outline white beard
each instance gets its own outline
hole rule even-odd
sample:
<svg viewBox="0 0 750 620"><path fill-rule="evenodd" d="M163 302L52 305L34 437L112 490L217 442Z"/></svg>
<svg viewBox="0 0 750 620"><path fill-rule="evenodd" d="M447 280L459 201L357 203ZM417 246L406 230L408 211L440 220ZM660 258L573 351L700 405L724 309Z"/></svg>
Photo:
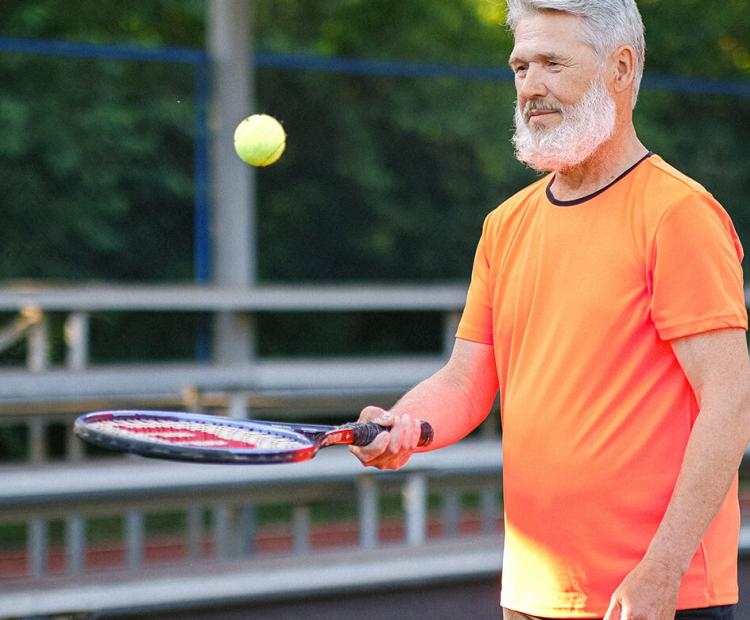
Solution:
<svg viewBox="0 0 750 620"><path fill-rule="evenodd" d="M512 141L514 145L517 159L538 171L557 171L567 169L584 161L604 142L612 136L616 120L616 106L605 85L601 71L578 102L567 106L547 104L536 100L529 101L522 113L517 103L515 109L515 131ZM535 109L554 110L562 114L562 121L557 127L529 127L527 114Z"/></svg>

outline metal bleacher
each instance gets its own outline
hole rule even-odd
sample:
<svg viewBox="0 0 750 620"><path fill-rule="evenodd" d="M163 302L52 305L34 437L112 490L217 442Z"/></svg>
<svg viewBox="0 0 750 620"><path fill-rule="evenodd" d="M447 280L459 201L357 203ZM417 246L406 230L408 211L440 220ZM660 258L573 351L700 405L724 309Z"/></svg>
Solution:
<svg viewBox="0 0 750 620"><path fill-rule="evenodd" d="M398 473L367 472L343 449L324 451L313 461L295 466L274 465L261 467L210 466L138 461L78 464L63 468L51 466L6 469L0 493L0 525L25 520L28 524L26 576L0 580L0 617L29 617L66 612L96 612L102 618L128 613L155 619L157 612L296 599L344 592L369 591L499 575L501 560L499 481L501 458L498 442L470 441L443 450L417 456ZM287 528L288 546L281 552L264 551L264 527L257 515L266 505L289 504L292 514ZM176 545L185 550L177 557L148 535L147 521L154 512L167 510L172 515L184 514L187 525ZM120 514L123 522L123 540L113 551L86 539L91 521ZM334 504L344 501L354 502L356 515L350 531L348 522L316 523L312 511L316 503ZM394 494L403 497L404 515L395 523L379 516L378 504ZM462 498L468 493L479 497L475 528L467 532L467 510ZM63 522L64 544L56 554L50 530L55 521ZM101 567L100 556L120 552L119 564ZM439 513L428 510L429 498L440 497ZM396 539L389 532L395 526L401 530Z"/></svg>
<svg viewBox="0 0 750 620"><path fill-rule="evenodd" d="M33 462L44 460L45 419L52 420L85 410L115 407L158 407L223 410L235 417L248 417L250 411L282 410L299 412L329 410L350 411L372 399L392 400L440 367L449 353L458 316L465 297L465 286L454 284L418 286L266 286L243 289L233 289L210 286L50 286L29 284L0 287L0 310L18 314L5 331L5 342L26 338L26 367L0 367L0 415L17 420L20 413L28 426L29 450ZM89 322L91 314L139 312L145 311L170 313L195 312L227 316L251 326L255 312L377 311L400 312L419 311L438 312L444 316L444 350L423 356L265 359L250 355L243 359L193 361L107 365L89 362ZM51 361L50 341L64 339L66 349L63 360L55 366ZM52 334L48 314L64 315L62 335ZM73 460L79 457L79 444L70 436L68 449ZM254 339L251 328L237 338Z"/></svg>
<svg viewBox="0 0 750 620"><path fill-rule="evenodd" d="M464 285L396 286L266 286L243 290L196 286L50 286L29 284L0 287L0 310L10 317L0 335L0 344L25 343L25 366L0 366L0 424L26 426L28 462L1 465L0 527L23 532L21 547L0 549L0 617L34 618L79 611L102 617L126 613L154 617L158 611L187 609L210 604L234 604L293 599L311 593L373 590L399 584L440 582L499 574L501 553L499 480L501 457L498 436L484 436L438 452L418 456L400 472L369 472L343 449L326 451L306 465L247 468L160 463L125 457L89 457L70 430L75 415L94 408L151 406L208 410L241 417L260 414L306 416L311 411L348 412L350 418L366 402L388 403L439 368L448 356L465 294ZM255 313L296 311L435 312L443 315L443 348L428 356L263 359L254 355L246 359L104 365L91 362L89 321L92 314L140 312L197 312L227 316L251 326ZM285 552L263 553L268 528L258 516L268 505L283 505L288 512ZM166 547L149 532L149 520L165 511L184 526L169 548L182 550L170 562L153 562ZM315 505L342 503L350 503L348 523L328 525L315 517ZM47 430L56 423L68 429L64 460L49 459ZM92 533L101 519L113 521L121 537L104 545ZM388 518L382 507L396 497L400 515ZM344 544L321 546L320 538L331 538L332 526ZM65 338L63 357L51 355L51 343ZM102 569L100 557L111 558Z"/></svg>

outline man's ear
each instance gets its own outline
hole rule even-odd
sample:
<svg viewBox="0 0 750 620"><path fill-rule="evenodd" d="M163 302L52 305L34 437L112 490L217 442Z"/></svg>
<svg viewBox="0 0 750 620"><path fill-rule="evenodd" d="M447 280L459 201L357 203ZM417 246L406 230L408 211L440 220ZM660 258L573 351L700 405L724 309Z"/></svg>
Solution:
<svg viewBox="0 0 750 620"><path fill-rule="evenodd" d="M614 91L618 93L631 90L634 79L636 64L637 63L635 51L630 46L623 46L613 53L611 57L612 66L614 75L613 86Z"/></svg>

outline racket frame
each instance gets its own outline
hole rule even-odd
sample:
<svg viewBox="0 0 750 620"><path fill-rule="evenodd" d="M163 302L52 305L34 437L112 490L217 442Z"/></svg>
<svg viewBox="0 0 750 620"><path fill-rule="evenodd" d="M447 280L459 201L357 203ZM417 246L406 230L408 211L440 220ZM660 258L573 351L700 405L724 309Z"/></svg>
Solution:
<svg viewBox="0 0 750 620"><path fill-rule="evenodd" d="M337 426L238 419L203 414L160 411L128 410L95 411L81 416L74 423L74 433L87 442L107 449L161 459L205 463L244 464L271 464L301 462L313 458L322 447L339 444L366 446L381 432L389 429L373 423L354 423ZM258 430L268 435L273 435L299 443L299 447L285 447L277 449L251 448L205 447L185 444L182 448L179 443L167 443L98 430L93 425L99 422L118 420L165 420L178 423L183 422L201 423L245 430ZM427 422L422 422L422 434L419 445L424 446L432 442L433 430Z"/></svg>
<svg viewBox="0 0 750 620"><path fill-rule="evenodd" d="M228 464L266 464L299 462L311 459L322 446L316 444L317 435L337 428L323 425L299 425L311 434L293 430L295 426L281 423L244 420L201 414L161 411L113 410L88 413L77 418L74 424L74 433L84 441L106 449L161 459L189 462ZM261 427L264 432L304 444L300 448L288 449L248 449L190 446L180 447L179 443L167 444L131 436L123 436L98 430L91 425L97 422L119 420L166 420L178 422L195 422L246 430Z"/></svg>

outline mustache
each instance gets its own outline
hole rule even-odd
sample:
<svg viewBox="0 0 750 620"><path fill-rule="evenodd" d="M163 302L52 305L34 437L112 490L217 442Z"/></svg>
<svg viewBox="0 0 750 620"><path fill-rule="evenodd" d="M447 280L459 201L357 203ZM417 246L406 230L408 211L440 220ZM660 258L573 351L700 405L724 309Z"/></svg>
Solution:
<svg viewBox="0 0 750 620"><path fill-rule="evenodd" d="M540 100L530 100L525 106L522 112L525 121L528 122L530 117L530 113L537 110L546 111L557 112L562 114L564 111L562 107L553 105Z"/></svg>

